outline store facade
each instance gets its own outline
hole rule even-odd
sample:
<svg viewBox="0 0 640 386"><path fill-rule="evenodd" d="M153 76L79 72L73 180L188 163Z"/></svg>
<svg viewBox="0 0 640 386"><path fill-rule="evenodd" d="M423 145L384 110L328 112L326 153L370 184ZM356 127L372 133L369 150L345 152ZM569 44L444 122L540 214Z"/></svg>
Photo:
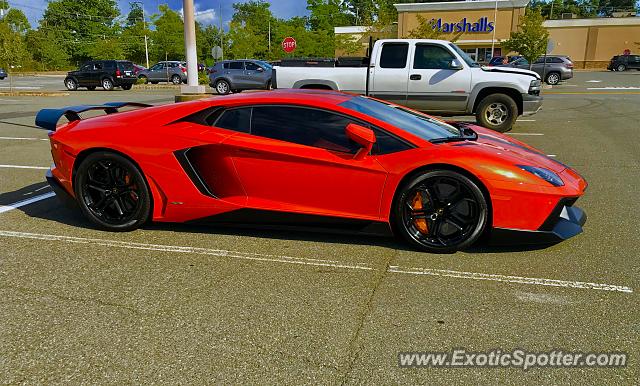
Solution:
<svg viewBox="0 0 640 386"><path fill-rule="evenodd" d="M395 4L398 11L397 37L406 37L419 26L420 21L419 14L423 20L433 21L434 27L441 31L443 39L457 39L455 43L476 60L482 63L488 62L492 57L507 54L500 46L500 42L509 38L511 32L517 31L520 18L525 12L529 0L480 0L472 1ZM634 54L640 53L640 23L640 17L622 17L618 18L562 19L545 21L543 25L549 32L552 49L551 54L570 56L576 68L605 68L611 58L615 55L621 55L627 50ZM340 34L357 33L361 36L366 33L367 27L337 27L335 33ZM362 39L363 53L366 49L367 39Z"/></svg>

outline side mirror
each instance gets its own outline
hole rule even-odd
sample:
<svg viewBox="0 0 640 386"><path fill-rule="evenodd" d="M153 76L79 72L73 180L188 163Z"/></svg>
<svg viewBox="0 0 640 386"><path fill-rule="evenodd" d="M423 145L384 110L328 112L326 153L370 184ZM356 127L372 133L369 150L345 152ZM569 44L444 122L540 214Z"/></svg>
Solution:
<svg viewBox="0 0 640 386"><path fill-rule="evenodd" d="M258 67L257 70L259 72L264 72L264 69L262 67Z"/></svg>
<svg viewBox="0 0 640 386"><path fill-rule="evenodd" d="M354 159L360 160L367 156L371 151L376 140L374 132L371 129L352 123L347 125L346 130L347 137L363 147L355 154Z"/></svg>
<svg viewBox="0 0 640 386"><path fill-rule="evenodd" d="M454 70L462 70L463 68L463 67L459 60L455 59L452 59L449 64L449 69Z"/></svg>

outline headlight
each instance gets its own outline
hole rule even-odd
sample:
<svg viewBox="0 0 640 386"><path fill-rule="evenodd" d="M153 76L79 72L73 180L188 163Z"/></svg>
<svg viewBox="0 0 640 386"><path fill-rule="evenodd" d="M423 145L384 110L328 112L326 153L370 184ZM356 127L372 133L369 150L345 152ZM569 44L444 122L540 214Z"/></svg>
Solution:
<svg viewBox="0 0 640 386"><path fill-rule="evenodd" d="M536 95L540 93L541 87L541 80L535 79L530 82L530 86L528 92L528 93L532 95Z"/></svg>
<svg viewBox="0 0 640 386"><path fill-rule="evenodd" d="M555 186L563 186L564 184L561 178L555 173L549 170L544 168L525 165L516 165L521 169L531 173Z"/></svg>

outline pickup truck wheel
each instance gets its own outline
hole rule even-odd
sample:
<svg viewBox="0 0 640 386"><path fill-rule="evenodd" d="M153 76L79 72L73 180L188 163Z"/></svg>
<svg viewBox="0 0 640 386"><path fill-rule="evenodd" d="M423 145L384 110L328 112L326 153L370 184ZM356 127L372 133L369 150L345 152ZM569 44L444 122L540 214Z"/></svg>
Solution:
<svg viewBox="0 0 640 386"><path fill-rule="evenodd" d="M511 129L518 115L518 108L514 100L506 94L492 94L485 97L478 106L476 113L476 119L478 124L487 128L500 132L505 132Z"/></svg>

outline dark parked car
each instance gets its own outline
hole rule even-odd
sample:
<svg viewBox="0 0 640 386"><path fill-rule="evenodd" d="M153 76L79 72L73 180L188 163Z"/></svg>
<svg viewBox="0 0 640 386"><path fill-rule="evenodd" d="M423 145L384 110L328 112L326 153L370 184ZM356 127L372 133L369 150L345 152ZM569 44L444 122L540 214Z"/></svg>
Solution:
<svg viewBox="0 0 640 386"><path fill-rule="evenodd" d="M640 70L640 55L617 55L612 58L607 68L608 70L617 71L625 71L628 69L633 69Z"/></svg>
<svg viewBox="0 0 640 386"><path fill-rule="evenodd" d="M530 66L529 62L523 57L520 58L506 65L501 65L505 67L511 67L525 69L530 69L539 74L542 79L548 84L555 85L564 80L571 79L573 76L573 68L574 66L571 60L568 56L554 55L546 55L546 66L545 64L545 56L539 58Z"/></svg>
<svg viewBox="0 0 640 386"><path fill-rule="evenodd" d="M139 72L138 77L146 83L156 84L160 82L169 82L178 85L187 81L187 73L186 62L176 61L162 61L157 63L150 68Z"/></svg>
<svg viewBox="0 0 640 386"><path fill-rule="evenodd" d="M114 87L120 87L125 90L129 90L136 83L137 79L134 73L134 67L132 62L119 60L95 60L84 63L79 70L69 72L64 81L64 83L68 90L75 91L79 87L85 87L90 90L94 90L99 86L108 91L112 91Z"/></svg>
<svg viewBox="0 0 640 386"><path fill-rule="evenodd" d="M0 69L0 80L3 80L8 76L5 70L1 68Z"/></svg>
<svg viewBox="0 0 640 386"><path fill-rule="evenodd" d="M237 92L250 89L271 89L272 66L267 62L256 60L229 60L218 62L208 70L209 76L209 83L218 93L223 95L232 92Z"/></svg>
<svg viewBox="0 0 640 386"><path fill-rule="evenodd" d="M134 74L137 75L142 71L146 70L146 68L145 67L134 63L133 65L134 67Z"/></svg>

